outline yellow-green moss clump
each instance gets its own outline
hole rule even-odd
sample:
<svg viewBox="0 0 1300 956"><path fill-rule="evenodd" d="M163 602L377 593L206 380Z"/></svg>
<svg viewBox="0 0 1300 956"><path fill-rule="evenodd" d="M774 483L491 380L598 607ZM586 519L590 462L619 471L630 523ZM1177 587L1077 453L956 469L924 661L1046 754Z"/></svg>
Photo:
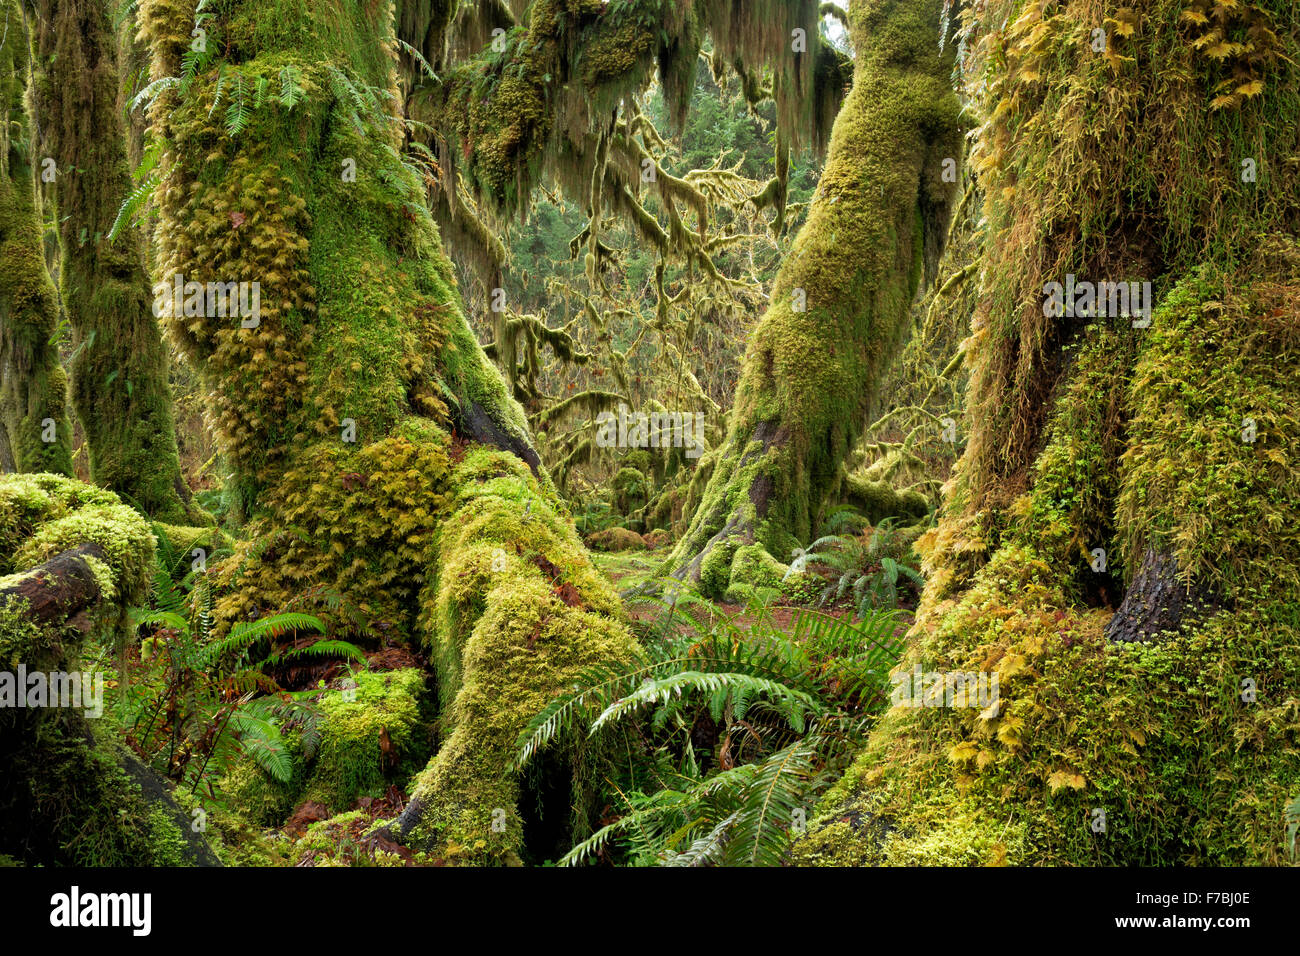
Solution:
<svg viewBox="0 0 1300 956"><path fill-rule="evenodd" d="M422 766L431 749L430 729L422 713L421 701L425 693L425 676L419 669L408 668L385 672L359 672L347 679L352 685L326 690L318 700L320 712L311 729L294 728L285 737L294 765L291 779L284 783L274 780L249 759L240 760L223 778L220 787L228 796L227 803L249 822L261 826L280 826L295 806L304 801L322 802L331 812L348 810L361 796L380 796L391 782L403 787L412 773Z"/></svg>
<svg viewBox="0 0 1300 956"><path fill-rule="evenodd" d="M584 540L588 547L599 551L614 552L633 550L645 550L647 546L646 538L635 531L620 527L613 527L588 534Z"/></svg>

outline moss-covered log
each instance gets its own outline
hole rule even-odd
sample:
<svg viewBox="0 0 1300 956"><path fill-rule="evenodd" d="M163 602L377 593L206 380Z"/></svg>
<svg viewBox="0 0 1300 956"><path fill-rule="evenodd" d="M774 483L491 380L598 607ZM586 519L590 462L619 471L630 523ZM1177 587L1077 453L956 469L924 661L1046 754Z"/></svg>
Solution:
<svg viewBox="0 0 1300 956"><path fill-rule="evenodd" d="M94 718L102 716L103 677L83 669L83 649L90 640L111 645L120 640L125 607L143 600L153 559L154 539L145 521L110 492L59 475L0 476L0 698L0 767L0 853L29 864L101 866L215 864L217 859L172 795L167 784L106 733L94 732ZM75 695L67 682L76 674Z"/></svg>
<svg viewBox="0 0 1300 956"><path fill-rule="evenodd" d="M593 569L548 478L540 472L523 413L468 327L451 266L423 200L423 184L400 160L403 129L393 107L398 59L390 14L335 0L272 4L243 0L222 5L204 25L222 37L220 55L186 82L165 87L151 109L154 135L162 141L159 246L162 272L260 283L260 324L170 310L165 319L208 388L237 510L249 518L246 540L216 573L219 618L226 623L278 609L310 587L326 588L394 638L423 646L435 660L443 741L416 793L424 814L408 813L402 832L432 849L478 847L462 859L509 859L524 849L522 784L507 766L512 746L536 707L592 663L622 660L637 652L611 592ZM155 80L180 76L196 13L193 0L144 0L139 13ZM344 611L325 608L322 615L338 624Z"/></svg>
<svg viewBox="0 0 1300 956"><path fill-rule="evenodd" d="M769 308L750 339L726 441L692 523L672 555L673 573L700 582L708 593L719 593L730 579L732 556L738 547L758 543L779 559L810 537L826 495L837 485L840 467L875 408L884 371L905 340L910 306L924 274L935 266L954 196L953 175L962 152L958 99L951 88L952 44L941 50L939 0L892 0L854 3L852 35L857 52L853 87L834 125L827 162L809 215L775 281Z"/></svg>
<svg viewBox="0 0 1300 956"><path fill-rule="evenodd" d="M42 214L36 186L36 170L41 168L32 138L24 101L29 78L28 44L18 0L6 0L0 7L11 36L0 48L0 106L4 121L0 128L0 472L49 472L72 475L71 430L66 411L66 381L54 340L59 318L59 300L44 259Z"/></svg>
<svg viewBox="0 0 1300 956"><path fill-rule="evenodd" d="M167 370L167 356L152 309L154 301L138 234L128 227L113 242L108 239L122 205L134 187L127 168L125 131L119 99L117 51L106 5L92 0L35 0L30 13L34 53L32 88L39 133L39 153L55 163L53 183L60 249L60 282L63 304L77 344L71 364L71 398L85 433L92 478L161 522L186 523L198 518L180 470Z"/></svg>
<svg viewBox="0 0 1300 956"><path fill-rule="evenodd" d="M1300 195L1293 186L1300 141L1300 10L1281 0L1227 6L1167 0L1116 11L1092 0L1027 5L1001 0L978 12L969 38L983 127L975 150L989 228L972 339L969 443L946 494L942 521L919 542L928 579L899 680L915 668L929 675L925 693L959 673L997 677L997 701L986 708L930 706L900 694L853 768L825 799L795 857L805 863L1157 865L1278 865L1288 860L1284 809L1300 776L1300 535L1292 518L1300 486L1294 451L1300 443ZM1071 314L1050 309L1051 282L1150 282L1152 310L1085 303Z"/></svg>

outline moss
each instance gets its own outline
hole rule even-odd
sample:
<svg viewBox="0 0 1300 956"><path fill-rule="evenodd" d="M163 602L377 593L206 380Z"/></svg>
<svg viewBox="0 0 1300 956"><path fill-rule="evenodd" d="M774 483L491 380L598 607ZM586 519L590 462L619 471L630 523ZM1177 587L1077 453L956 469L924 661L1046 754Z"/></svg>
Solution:
<svg viewBox="0 0 1300 956"><path fill-rule="evenodd" d="M425 808L412 840L417 845L448 853L459 862L509 860L524 851L520 779L509 771L518 734L558 689L569 685L586 667L630 660L637 654L635 643L621 621L617 596L586 556L569 519L560 519L526 468L517 458L497 452L475 451L465 456L452 479L458 496L439 543L438 579L426 597L425 619L443 704L443 745L429 767L420 775L411 799ZM574 787L571 825L577 834L590 824L587 798L581 791L583 760L579 749L563 754ZM518 504L525 499L534 503L525 515Z"/></svg>
<svg viewBox="0 0 1300 956"><path fill-rule="evenodd" d="M304 778L299 747L295 736L290 745L295 756L293 777L287 782L277 781L260 769L252 759L240 759L222 776L217 786L219 791L227 796L229 806L233 808L232 815L238 822L234 829L251 825L255 827L273 827L281 825L298 802L304 783Z"/></svg>
<svg viewBox="0 0 1300 956"><path fill-rule="evenodd" d="M54 721L43 726L40 741L12 751L11 780L25 782L21 793L2 787L5 804L18 813L9 826L0 827L0 846L27 862L59 866L174 866L213 861L199 837L191 838L182 829L185 819L157 778L153 777L118 744L105 740L87 744L88 732Z"/></svg>
<svg viewBox="0 0 1300 956"><path fill-rule="evenodd" d="M1257 255L1229 274L1203 269L1176 285L1155 311L1152 328L1137 348L1120 333L1095 326L1086 332L1048 425L1030 488L1008 507L991 556L958 584L932 580L925 590L903 669L997 673L1000 699L997 711L894 707L881 722L853 769L825 799L797 858L806 862L975 863L987 861L1055 865L1278 865L1286 861L1283 811L1300 770L1300 723L1295 720L1300 655L1292 576L1297 555L1292 525L1280 515L1300 490L1277 447L1295 443L1293 408L1300 392L1289 357L1297 346L1292 329L1300 272L1294 244L1264 240ZM1130 579L1137 550L1152 540L1173 548L1183 574L1208 577L1225 600L1219 610L1138 644L1114 644L1103 637L1119 593L1099 596L1088 586L1090 549L1099 541ZM925 544L928 558L970 535L945 537L965 516L949 514ZM1251 444L1243 439L1241 418L1253 408L1266 425ZM1105 814L1105 832L1093 831L1097 810Z"/></svg>
<svg viewBox="0 0 1300 956"><path fill-rule="evenodd" d="M92 542L104 551L104 560L87 559L100 585L101 603L96 612L102 625L111 633L121 625L126 607L144 599L152 571L155 540L147 522L110 492L61 475L0 475L0 575L29 570L76 546Z"/></svg>
<svg viewBox="0 0 1300 956"><path fill-rule="evenodd" d="M611 496L611 505L617 514L630 515L645 506L648 497L649 481L643 472L631 467L621 467L610 480Z"/></svg>
<svg viewBox="0 0 1300 956"><path fill-rule="evenodd" d="M0 317L0 459L0 471L73 473L70 424L66 413L66 378L59 361L56 330L60 307L57 292L47 270L42 242L43 222L32 162L36 153L24 101L30 46L18 3L4 0L5 21L14 26L13 42L0 46L0 107L6 120L0 134ZM46 442L46 420L54 423L53 441Z"/></svg>
<svg viewBox="0 0 1300 956"><path fill-rule="evenodd" d="M740 544L740 538L733 538L714 545L704 556L700 570L700 591L707 597L721 597L730 583L731 573L731 561Z"/></svg>
<svg viewBox="0 0 1300 956"><path fill-rule="evenodd" d="M164 90L152 110L153 134L163 142L157 238L160 273L259 279L262 319L255 330L218 318L167 316L164 324L205 382L220 450L234 473L227 487L233 517L249 524L231 559L214 569L219 627L282 608L305 593L338 597L320 616L341 627L353 613L394 640L425 643L435 663L445 743L426 773L431 829L463 844L500 807L516 819L504 845L518 845L517 783L507 767L515 736L534 711L589 663L618 661L635 647L618 619L618 600L587 558L548 477L536 472L525 415L469 328L452 269L427 208L425 185L401 160L402 141L389 96L399 102L391 13L352 4L233 0L213 9L209 30L225 36L219 56L185 87ZM155 79L179 74L193 11L173 0L142 0L139 13ZM267 90L237 136L212 107L219 76L226 92ZM497 114L529 122L527 81L512 84L492 105ZM321 785L340 800L359 783L347 770ZM507 147L505 141L485 135L474 152L488 164ZM304 94L294 105L275 95L288 70ZM574 11L599 21L599 5L573 0ZM512 571L491 578L498 547ZM355 181L340 176L344 159L355 160Z"/></svg>
<svg viewBox="0 0 1300 956"><path fill-rule="evenodd" d="M32 45L36 54L31 83L35 112L41 117L78 116L78 122L42 122L39 154L53 159L59 171L50 190L57 206L61 296L77 345L70 362L70 396L84 430L92 478L150 516L167 521L201 520L180 472L165 349L153 314L139 233L127 228L111 242L104 238L114 224L115 213L134 189L127 167L124 127L118 101L120 83L116 42L107 11L95 2L54 3L43 0L34 4Z"/></svg>
<svg viewBox="0 0 1300 956"><path fill-rule="evenodd" d="M380 673L360 672L355 675L355 700L347 700L342 693L330 693L323 698L320 731L321 739L302 798L321 801L331 809L349 808L360 795L378 796L391 778L401 775L395 771L414 756L422 764L428 753L427 734L423 735L419 703L424 691L424 675L414 668Z"/></svg>
<svg viewBox="0 0 1300 956"><path fill-rule="evenodd" d="M587 546L596 550L610 552L647 549L647 541L643 536L634 531L619 526L588 534L584 540Z"/></svg>
<svg viewBox="0 0 1300 956"><path fill-rule="evenodd" d="M933 37L941 6L934 0L859 3L850 16L857 55L853 88L836 120L826 165L809 214L775 280L768 310L749 341L725 444L690 527L675 549L674 562L702 580L706 572L700 553L718 549L731 531L743 533L778 557L812 536L814 519L838 481L839 468L878 401L877 384L908 333L910 305L920 283L923 261L933 268L953 195L941 177L943 159L962 156L959 105L949 86L952 46L941 52ZM726 575L711 566L709 591Z"/></svg>

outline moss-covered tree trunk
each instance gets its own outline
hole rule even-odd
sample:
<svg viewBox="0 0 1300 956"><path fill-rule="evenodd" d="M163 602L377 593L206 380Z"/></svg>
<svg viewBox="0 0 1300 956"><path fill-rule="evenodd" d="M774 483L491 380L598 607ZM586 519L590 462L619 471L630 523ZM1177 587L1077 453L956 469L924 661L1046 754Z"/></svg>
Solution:
<svg viewBox="0 0 1300 956"><path fill-rule="evenodd" d="M962 147L958 101L951 87L953 46L941 49L940 0L858 0L850 11L856 57L853 88L835 122L823 175L809 215L775 281L769 308L749 342L727 436L696 514L672 556L676 574L700 582L707 593L720 595L748 563L734 561L736 550L759 545L780 559L809 537L826 495L836 485L840 466L879 400L878 383L906 337L909 308L927 267L934 268L949 214Z"/></svg>
<svg viewBox="0 0 1300 956"><path fill-rule="evenodd" d="M979 299L967 353L972 366L967 448L946 494L943 521L921 540L928 580L891 708L855 766L828 796L796 856L803 862L919 864L1280 864L1288 859L1284 808L1300 782L1300 537L1294 521L1300 440L1300 196L1295 157L1300 154L1300 9L1284 0L1231 5L1169 0L1116 10L1091 0L1029 5L1001 0L979 10L969 40L973 94L984 119L975 151L987 222ZM954 680L965 673L997 680L995 702L962 700ZM1151 283L1151 299L1125 304L1113 286L1094 298L1103 283Z"/></svg>
<svg viewBox="0 0 1300 956"><path fill-rule="evenodd" d="M525 848L520 779L508 766L517 734L547 699L589 665L626 660L637 652L610 586L592 566L549 480L539 471L522 413L467 325L451 267L423 201L423 184L401 160L403 129L394 111L397 63L391 5L322 0L271 4L234 0L202 22L220 55L185 80L165 85L151 109L153 133L162 140L159 237L160 271L200 282L260 283L260 317L256 325L172 303L165 318L207 386L238 507L249 519L246 540L218 574L221 619L238 620L303 599L306 588L327 589L341 600L323 615L340 625L352 610L381 632L422 646L435 664L441 704L441 744L420 782L400 832L410 841L473 859L515 859ZM144 0L139 13L155 80L179 76L195 25L194 0Z"/></svg>
<svg viewBox="0 0 1300 956"><path fill-rule="evenodd" d="M27 38L17 0L6 0L0 7L9 31L0 51L0 106L4 120L0 133L0 471L72 473L71 432L66 410L66 381L54 339L59 317L58 297L44 259L42 213L35 183L41 167L32 138L24 101L29 75Z"/></svg>
<svg viewBox="0 0 1300 956"><path fill-rule="evenodd" d="M71 399L85 433L92 479L117 493L155 520L186 524L199 517L190 504L190 492L180 472L165 349L152 311L153 299L138 234L128 227L111 243L107 237L133 185L127 167L116 48L107 5L91 0L31 0L29 15L34 45L33 98L38 125L40 155L53 160L60 254L60 284L64 308L76 339L71 368Z"/></svg>

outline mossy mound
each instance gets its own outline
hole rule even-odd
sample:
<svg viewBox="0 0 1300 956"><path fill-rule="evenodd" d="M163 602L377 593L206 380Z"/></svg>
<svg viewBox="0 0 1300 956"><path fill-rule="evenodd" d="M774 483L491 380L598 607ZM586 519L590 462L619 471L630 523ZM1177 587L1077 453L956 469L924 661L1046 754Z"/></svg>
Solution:
<svg viewBox="0 0 1300 956"><path fill-rule="evenodd" d="M109 631L117 628L128 605L141 600L146 592L152 569L155 540L148 523L112 493L75 479L52 474L0 475L0 587L9 575L33 569L63 552L83 544L99 545L104 558L87 557L100 589L99 623Z"/></svg>
<svg viewBox="0 0 1300 956"><path fill-rule="evenodd" d="M609 552L615 552L633 550L645 550L647 546L647 539L640 534L624 527L614 527L595 532L585 537L584 541L587 546L595 550Z"/></svg>
<svg viewBox="0 0 1300 956"><path fill-rule="evenodd" d="M276 781L247 757L235 764L219 783L229 802L248 822L260 826L280 826L291 810L303 801L319 802L332 812L348 811L361 796L379 796L391 782L404 787L411 775L423 765L432 748L429 727L422 715L421 701L425 693L425 674L416 668L382 672L361 671L343 681L343 686L325 691L319 699L320 716L310 730L292 729L285 737L295 765L289 782Z"/></svg>

